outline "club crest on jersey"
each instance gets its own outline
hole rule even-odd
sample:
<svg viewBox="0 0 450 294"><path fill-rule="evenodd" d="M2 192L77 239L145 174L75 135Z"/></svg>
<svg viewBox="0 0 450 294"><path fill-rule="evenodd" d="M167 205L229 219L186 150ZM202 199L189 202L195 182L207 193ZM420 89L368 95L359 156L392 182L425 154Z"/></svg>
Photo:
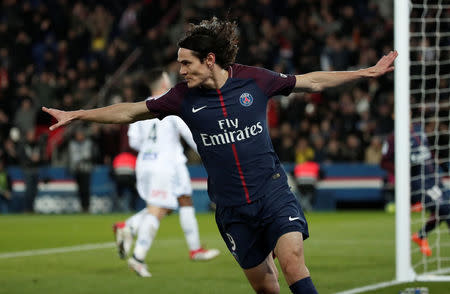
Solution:
<svg viewBox="0 0 450 294"><path fill-rule="evenodd" d="M241 104L242 105L246 107L250 106L253 102L253 98L251 94L247 93L244 93L240 96L239 100Z"/></svg>

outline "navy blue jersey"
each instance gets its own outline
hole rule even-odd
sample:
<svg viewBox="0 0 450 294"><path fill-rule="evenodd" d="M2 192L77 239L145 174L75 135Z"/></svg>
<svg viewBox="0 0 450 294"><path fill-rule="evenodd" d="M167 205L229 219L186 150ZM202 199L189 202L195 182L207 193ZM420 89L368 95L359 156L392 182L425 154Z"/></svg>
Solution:
<svg viewBox="0 0 450 294"><path fill-rule="evenodd" d="M185 82L180 83L163 95L147 100L147 108L160 119L168 115L178 115L186 122L192 133L208 175L208 190L211 200L222 206L234 206L250 203L262 196L262 192L271 178L284 176L279 160L274 151L269 134L266 119L266 111L268 99L274 95L289 95L295 86L295 76L276 73L265 69L237 64L228 67L229 77L221 89L208 89L200 87L188 88Z"/></svg>
<svg viewBox="0 0 450 294"><path fill-rule="evenodd" d="M423 192L426 191L426 195L430 196L434 200L440 198L442 194L441 190L445 189L441 181L441 176L439 168L433 157L427 138L422 126L419 124L413 124L410 130L410 143L411 181L411 186L412 202L419 201ZM393 174L394 171L395 139L392 133L387 139L383 147L383 156L381 166Z"/></svg>

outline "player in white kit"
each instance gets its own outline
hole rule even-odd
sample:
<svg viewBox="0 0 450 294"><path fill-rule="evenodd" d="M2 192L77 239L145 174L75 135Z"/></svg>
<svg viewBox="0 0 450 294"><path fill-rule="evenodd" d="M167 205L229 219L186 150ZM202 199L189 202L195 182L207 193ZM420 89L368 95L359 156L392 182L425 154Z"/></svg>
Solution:
<svg viewBox="0 0 450 294"><path fill-rule="evenodd" d="M130 125L128 132L130 146L139 152L136 164L136 183L139 194L147 203L147 207L129 218L124 222L119 222L114 225L114 230L120 258L126 258L131 249L134 237L138 237L134 249L133 256L128 259L128 265L139 275L145 277L151 276L144 261L158 230L160 221L163 217L179 207L180 224L184 232L192 260L209 260L220 254L217 249L204 250L200 244L198 226L191 197L192 191L189 173L186 164L186 159L180 139L181 135L191 148L196 150L196 146L192 138L192 134L186 125L179 117L170 116L162 120L154 119L136 122ZM152 82L150 86L154 97L166 92L171 86L168 74L161 70L153 70L149 77Z"/></svg>
<svg viewBox="0 0 450 294"><path fill-rule="evenodd" d="M152 205L169 209L176 209L178 206L176 195L191 195L192 191L191 187L189 174L185 165L187 160L183 152L182 146L179 140L181 135L190 146L196 151L196 146L188 128L182 120L175 116L171 116L161 121L155 119L142 121L131 124L128 131L129 143L131 147L139 152L136 165L137 189L142 198L148 203Z"/></svg>

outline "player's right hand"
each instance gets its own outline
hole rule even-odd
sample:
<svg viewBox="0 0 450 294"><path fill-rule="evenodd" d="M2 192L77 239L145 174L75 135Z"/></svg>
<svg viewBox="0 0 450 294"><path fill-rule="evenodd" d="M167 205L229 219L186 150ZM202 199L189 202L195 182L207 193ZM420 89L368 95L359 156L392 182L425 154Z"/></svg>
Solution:
<svg viewBox="0 0 450 294"><path fill-rule="evenodd" d="M49 127L50 130L54 130L62 126L69 124L74 118L74 117L71 112L63 111L56 109L49 108L45 107L42 107L42 110L47 113L54 117L57 121L58 122Z"/></svg>

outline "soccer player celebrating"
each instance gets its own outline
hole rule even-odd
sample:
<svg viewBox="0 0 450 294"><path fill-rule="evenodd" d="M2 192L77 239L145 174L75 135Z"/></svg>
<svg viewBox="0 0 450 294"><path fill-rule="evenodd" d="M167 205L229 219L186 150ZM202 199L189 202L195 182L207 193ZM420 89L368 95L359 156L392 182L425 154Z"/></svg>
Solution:
<svg viewBox="0 0 450 294"><path fill-rule="evenodd" d="M181 75L186 79L163 95L142 102L117 104L101 108L67 112L54 109L42 108L58 120L50 129L65 125L75 120L80 120L104 123L127 123L155 117L161 119L169 115L176 115L182 118L190 129L208 175L208 192L212 201L216 203L216 222L222 237L256 293L279 293L278 273L271 252L277 256L285 278L292 292L306 294L317 293L305 263L302 241L309 236L307 223L299 203L287 184L287 176L272 146L266 120L266 110L268 99L276 95L289 95L293 90L315 92L364 78L375 78L394 70L393 63L397 55L395 51L381 58L374 66L356 71L330 72L314 72L301 75L286 75L259 68L236 64L235 59L238 49L237 24L212 18L190 28L179 42L178 59Z"/></svg>
<svg viewBox="0 0 450 294"><path fill-rule="evenodd" d="M195 151L196 146L191 133L185 123L178 116L169 116L163 120L154 119L135 122L129 126L128 134L130 146L139 152L136 164L136 183L139 194L147 203L147 207L129 218L124 222L115 223L114 229L119 256L123 258L127 257L132 246L133 236L137 236L133 256L128 259L128 264L139 276L146 277L151 276L144 261L158 230L161 219L179 206L180 223L189 247L191 260L209 260L215 258L220 252L216 249L203 249L200 244L198 226L191 197L192 191L189 174L186 165L186 160L180 140L180 134ZM166 72L160 69L154 69L149 73L150 87L153 96L157 97L167 92L172 85Z"/></svg>
<svg viewBox="0 0 450 294"><path fill-rule="evenodd" d="M419 247L422 254L428 257L432 255L432 250L429 245L427 238L428 234L435 229L437 225L446 220L448 228L450 228L450 191L444 187L439 174L436 170L433 157L431 153L426 135L420 124L412 124L410 131L410 136L411 152L410 156L411 166L411 204L420 203L430 214L429 218L420 230L412 235L412 239ZM392 133L383 144L381 166L389 173L393 175L395 172L394 158L395 152L395 144L394 134Z"/></svg>

